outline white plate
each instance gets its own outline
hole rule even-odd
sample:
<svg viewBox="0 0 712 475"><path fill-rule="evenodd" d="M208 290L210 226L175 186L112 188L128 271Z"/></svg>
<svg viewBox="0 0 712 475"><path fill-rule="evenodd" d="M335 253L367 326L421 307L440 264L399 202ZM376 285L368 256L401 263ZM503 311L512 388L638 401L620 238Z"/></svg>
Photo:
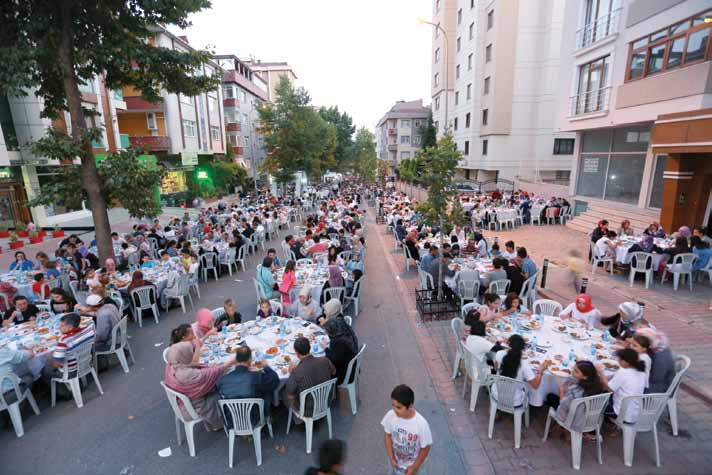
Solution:
<svg viewBox="0 0 712 475"><path fill-rule="evenodd" d="M571 377L571 373L569 371L568 373L561 370L562 369L556 370L554 370L548 369L549 372L558 377L567 378Z"/></svg>
<svg viewBox="0 0 712 475"><path fill-rule="evenodd" d="M550 340L546 339L542 340L537 339L536 345L543 348L550 348L553 344Z"/></svg>

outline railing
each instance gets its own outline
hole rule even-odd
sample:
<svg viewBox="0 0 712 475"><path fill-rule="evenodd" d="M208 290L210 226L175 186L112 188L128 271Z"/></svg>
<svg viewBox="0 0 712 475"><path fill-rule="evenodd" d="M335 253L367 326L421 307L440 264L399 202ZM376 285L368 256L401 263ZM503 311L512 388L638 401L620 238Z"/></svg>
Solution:
<svg viewBox="0 0 712 475"><path fill-rule="evenodd" d="M240 106L240 102L238 99L234 98L224 98L223 101L223 105L226 107L238 107Z"/></svg>
<svg viewBox="0 0 712 475"><path fill-rule="evenodd" d="M576 44L577 49L582 49L617 33L621 9L620 8L600 17L585 25L577 31Z"/></svg>
<svg viewBox="0 0 712 475"><path fill-rule="evenodd" d="M609 106L610 86L603 88L594 90L570 97L569 112L569 117L573 117L593 113L607 111Z"/></svg>
<svg viewBox="0 0 712 475"><path fill-rule="evenodd" d="M170 138L167 136L130 136L129 139L131 145L135 148L154 151L170 150L171 144Z"/></svg>

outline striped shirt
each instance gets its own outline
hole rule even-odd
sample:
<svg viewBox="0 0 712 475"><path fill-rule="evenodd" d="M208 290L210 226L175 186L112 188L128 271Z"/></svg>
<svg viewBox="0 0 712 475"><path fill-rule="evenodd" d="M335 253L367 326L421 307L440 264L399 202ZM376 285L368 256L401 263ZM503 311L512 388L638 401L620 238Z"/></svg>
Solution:
<svg viewBox="0 0 712 475"><path fill-rule="evenodd" d="M57 362L64 363L66 358L66 353L76 349L82 344L93 341L95 336L95 333L93 325L89 325L84 327L80 327L65 334L61 337L51 357ZM73 370L76 366L76 360L68 361L68 369Z"/></svg>

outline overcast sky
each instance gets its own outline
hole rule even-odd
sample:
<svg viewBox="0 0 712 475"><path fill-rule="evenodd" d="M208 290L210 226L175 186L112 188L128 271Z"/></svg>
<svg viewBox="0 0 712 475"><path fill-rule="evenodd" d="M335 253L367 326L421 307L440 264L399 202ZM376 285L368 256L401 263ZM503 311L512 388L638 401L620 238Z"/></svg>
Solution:
<svg viewBox="0 0 712 475"><path fill-rule="evenodd" d="M193 26L184 32L193 46L200 48L211 46L219 54L236 54L239 58L253 56L264 61L287 61L298 76L297 85L306 87L316 105L336 105L353 116L355 124L373 130L378 120L398 100L423 99L426 105L430 103L429 91L431 30L429 26L417 23L419 18L430 19L432 0L213 0L213 8L191 16Z"/></svg>

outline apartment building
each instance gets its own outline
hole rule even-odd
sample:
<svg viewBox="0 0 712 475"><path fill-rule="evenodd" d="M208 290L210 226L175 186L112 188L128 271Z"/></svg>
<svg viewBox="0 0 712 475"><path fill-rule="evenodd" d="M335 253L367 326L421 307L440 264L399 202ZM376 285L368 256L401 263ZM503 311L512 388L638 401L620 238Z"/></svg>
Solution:
<svg viewBox="0 0 712 475"><path fill-rule="evenodd" d="M423 106L422 99L411 101L399 101L381 118L376 126L377 155L379 159L387 161L393 169L404 159L413 158L418 151L422 147L421 142L420 127L425 124L431 112L430 108Z"/></svg>
<svg viewBox="0 0 712 475"><path fill-rule="evenodd" d="M199 156L207 158L217 154L224 154L226 150L225 125L224 120L222 87L191 97L161 90L161 101L154 103L149 102L142 98L139 92L130 87L125 87L122 94L126 103L126 109L118 112L119 128L128 135L129 143L134 147L155 155L169 170L161 188L161 194L166 199L179 196L187 190L186 175L198 165ZM153 40L157 46L188 52L192 49L185 36L177 37L163 28L156 28ZM224 72L217 62L210 61L197 70L196 74L209 76L218 75L223 76Z"/></svg>
<svg viewBox="0 0 712 475"><path fill-rule="evenodd" d="M604 213L610 216L625 216L642 226L649 220L659 220L668 233L683 225L712 225L712 50L710 36L712 29L712 5L709 0L577 0L571 1L566 13L561 72L562 96L559 125L560 129L577 133L571 190L580 211L588 209L578 221L592 220Z"/></svg>
<svg viewBox="0 0 712 475"><path fill-rule="evenodd" d="M538 2L518 0L435 0L433 6L432 84L433 114L440 135L449 127L463 156L457 173L461 178L483 181L494 179L513 179L518 176L536 180L568 182L574 134L555 130L558 109L559 63L564 15L568 2L561 0Z"/></svg>
<svg viewBox="0 0 712 475"><path fill-rule="evenodd" d="M223 84L223 99L225 123L227 146L232 148L237 163L246 168L251 177L256 178L259 174L258 167L264 161L265 155L262 137L259 133L259 107L268 100L267 92L268 86L266 82L248 66L235 55L218 55L214 58L224 71Z"/></svg>
<svg viewBox="0 0 712 475"><path fill-rule="evenodd" d="M298 78L291 66L286 62L264 62L258 59L250 58L242 61L254 72L257 73L260 77L267 85L267 100L273 102L276 98L275 89L279 82L281 77L286 77L293 85Z"/></svg>

